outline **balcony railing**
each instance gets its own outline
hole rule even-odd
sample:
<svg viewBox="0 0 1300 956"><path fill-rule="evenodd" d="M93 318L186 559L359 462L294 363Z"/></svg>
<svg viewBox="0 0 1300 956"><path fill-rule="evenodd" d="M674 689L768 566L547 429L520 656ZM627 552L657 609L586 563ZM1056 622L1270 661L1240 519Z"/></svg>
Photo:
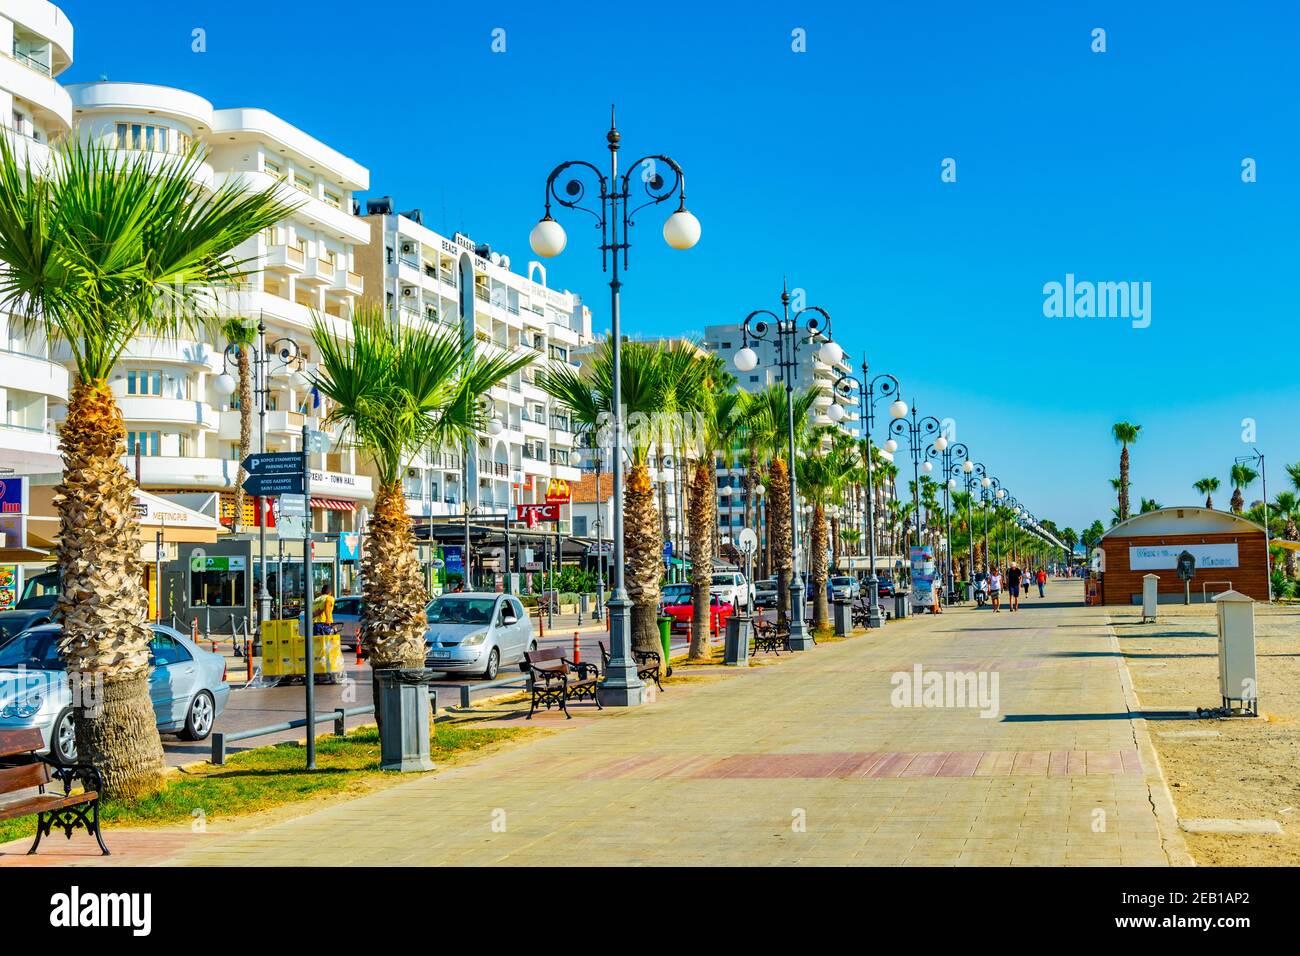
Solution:
<svg viewBox="0 0 1300 956"><path fill-rule="evenodd" d="M360 293L364 291L364 282L363 277L359 274L351 271L347 271L346 276L346 286L349 291Z"/></svg>
<svg viewBox="0 0 1300 956"><path fill-rule="evenodd" d="M22 51L15 45L13 49L13 58L25 66L47 77L53 76L49 65Z"/></svg>
<svg viewBox="0 0 1300 956"><path fill-rule="evenodd" d="M475 297L481 301L490 302L490 296L488 291L483 285L476 284L474 291Z"/></svg>

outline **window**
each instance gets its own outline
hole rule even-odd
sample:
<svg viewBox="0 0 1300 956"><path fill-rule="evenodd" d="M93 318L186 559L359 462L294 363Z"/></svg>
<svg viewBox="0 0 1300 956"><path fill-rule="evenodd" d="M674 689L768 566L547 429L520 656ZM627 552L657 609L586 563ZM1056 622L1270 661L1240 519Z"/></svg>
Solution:
<svg viewBox="0 0 1300 956"><path fill-rule="evenodd" d="M162 372L155 370L132 370L127 373L127 395L135 395L162 396Z"/></svg>
<svg viewBox="0 0 1300 956"><path fill-rule="evenodd" d="M185 152L190 148L191 139L188 135L178 132L173 141L172 131L169 127L141 124L116 123L116 144L118 149L168 153Z"/></svg>
<svg viewBox="0 0 1300 956"><path fill-rule="evenodd" d="M584 537L588 535L588 518L584 515L574 515L572 521L572 532L575 536Z"/></svg>
<svg viewBox="0 0 1300 956"><path fill-rule="evenodd" d="M323 193L323 201L332 207L337 209L341 207L341 196L327 189Z"/></svg>
<svg viewBox="0 0 1300 956"><path fill-rule="evenodd" d="M150 643L150 652L153 666L166 666L184 662L192 659L188 650L171 636L156 630Z"/></svg>
<svg viewBox="0 0 1300 956"><path fill-rule="evenodd" d="M160 431L128 431L126 435L127 454L133 456L138 452L143 457L155 457L160 455Z"/></svg>
<svg viewBox="0 0 1300 956"><path fill-rule="evenodd" d="M264 168L265 172L277 178L282 177L282 168L278 163L268 158L264 158Z"/></svg>
<svg viewBox="0 0 1300 956"><path fill-rule="evenodd" d="M192 557L190 563L191 607L246 607L247 562L244 556L210 556L196 558Z"/></svg>

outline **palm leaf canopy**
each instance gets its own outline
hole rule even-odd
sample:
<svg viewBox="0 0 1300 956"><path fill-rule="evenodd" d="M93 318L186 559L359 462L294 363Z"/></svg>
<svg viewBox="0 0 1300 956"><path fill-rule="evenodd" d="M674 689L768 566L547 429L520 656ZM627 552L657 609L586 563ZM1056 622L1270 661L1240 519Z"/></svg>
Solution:
<svg viewBox="0 0 1300 956"><path fill-rule="evenodd" d="M314 319L313 338L321 357L311 382L332 404L326 423L342 425L349 440L372 457L382 484L396 483L418 450L463 442L485 424L487 418L479 397L508 376L530 364L533 356L480 353L474 339L465 339L454 329L431 331L425 327L391 322L377 305L363 305L353 318L350 335L336 333L321 316Z"/></svg>
<svg viewBox="0 0 1300 956"><path fill-rule="evenodd" d="M43 167L18 156L8 137L0 137L0 308L16 313L28 325L43 325L48 339L66 341L84 379L105 379L129 342L139 334L174 335L209 321L219 311L212 287L235 285L249 273L249 260L235 260L231 250L293 211L275 198L274 190L251 192L235 178L210 191L198 180L203 157L197 148L181 156L128 155L70 136L57 148Z"/></svg>

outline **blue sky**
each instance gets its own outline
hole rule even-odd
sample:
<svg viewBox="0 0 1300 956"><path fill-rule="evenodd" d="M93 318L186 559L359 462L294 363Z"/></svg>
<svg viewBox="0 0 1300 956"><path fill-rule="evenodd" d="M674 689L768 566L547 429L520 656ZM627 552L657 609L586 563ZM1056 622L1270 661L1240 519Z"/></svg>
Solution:
<svg viewBox="0 0 1300 956"><path fill-rule="evenodd" d="M108 78L183 86L223 106L264 106L370 167L373 187L441 231L460 229L523 264L546 173L564 158L603 162L609 103L617 102L626 158L664 151L682 163L704 238L690 253L665 248L657 210L640 219L623 296L625 329L634 335L692 331L776 304L783 275L833 315L838 340L856 356L868 349L874 370L894 372L922 413L955 418L958 438L1036 514L1079 527L1110 513L1118 456L1108 426L1124 418L1145 426L1133 454L1133 490L1168 505L1194 503L1193 480L1213 473L1225 481L1248 417L1270 464L1270 492L1284 488L1283 462L1300 460L1293 283L1296 256L1297 14L1287 3L923 3L862 8L802 2L688 5L495 3L446 5L400 0L368 4L134 3L62 2L76 29L76 61L65 82ZM1080 280L1151 282L1151 326L1137 330L1125 319L1043 317L1043 286L1070 273ZM594 233L570 213L568 251L550 265L551 284L581 291L603 326L609 315ZM206 30L207 53L191 52L192 29ZM1258 182L1242 183L1242 159L1256 160ZM957 182L940 181L944 159L956 160ZM505 29L506 53L491 52L493 29ZM1106 53L1092 53L1094 28L1106 30ZM806 53L791 51L793 30L806 31Z"/></svg>

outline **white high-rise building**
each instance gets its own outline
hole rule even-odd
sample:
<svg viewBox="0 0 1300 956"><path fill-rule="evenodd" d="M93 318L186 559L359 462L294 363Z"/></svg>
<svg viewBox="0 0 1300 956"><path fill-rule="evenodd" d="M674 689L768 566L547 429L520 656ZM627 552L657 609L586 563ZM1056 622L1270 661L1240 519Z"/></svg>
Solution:
<svg viewBox="0 0 1300 956"><path fill-rule="evenodd" d="M239 290L223 293L223 313L265 325L270 367L265 440L267 451L299 451L303 426L320 428L325 409L294 370L315 360L311 334L313 314L345 332L364 283L355 266L356 251L370 240L368 224L353 214L352 192L368 188L368 170L264 109L218 109L198 95L173 88L129 82L98 82L68 86L79 135L100 145L132 154L179 155L197 141L204 149L195 177L211 189L233 180L249 190L277 189L284 202L297 207L288 217L233 252L252 269ZM178 340L141 339L130 344L110 379L128 428L126 467L134 469L138 449L142 487L208 510L194 494L217 494L221 520L231 524L237 478L240 422L238 395L223 394L219 380L223 372L237 372L218 331ZM373 498L372 479L358 472L356 452L334 441L327 452L313 456L311 488L316 532L355 531L357 507ZM256 523L253 500L247 497L241 525L247 530ZM279 356L299 360L287 364Z"/></svg>
<svg viewBox="0 0 1300 956"><path fill-rule="evenodd" d="M73 121L70 95L55 78L73 62L73 29L62 9L44 0L5 0L0 5L0 126L19 157L39 166L48 160L50 142L68 133ZM51 359L43 335L0 310L0 472L41 473L59 469L58 441L53 419L55 408L67 400L68 374L64 367Z"/></svg>
<svg viewBox="0 0 1300 956"><path fill-rule="evenodd" d="M552 478L575 484L580 476L574 429L565 411L534 383L539 369L547 364L577 364L575 350L591 342L591 313L576 293L548 288L545 266L529 261L526 275L511 270L510 259L458 232L447 238L425 226L418 210L396 213L389 198L368 202L369 245L357 257L370 297L381 301L393 320L451 329L472 336L489 349L513 355L526 349L536 353L536 361L485 396L500 431L481 435L467 457L463 448L435 449L414 461L404 482L410 515L443 517L463 515L467 507L479 517L508 514L516 504L543 503ZM571 531L568 506L562 509L559 531Z"/></svg>

